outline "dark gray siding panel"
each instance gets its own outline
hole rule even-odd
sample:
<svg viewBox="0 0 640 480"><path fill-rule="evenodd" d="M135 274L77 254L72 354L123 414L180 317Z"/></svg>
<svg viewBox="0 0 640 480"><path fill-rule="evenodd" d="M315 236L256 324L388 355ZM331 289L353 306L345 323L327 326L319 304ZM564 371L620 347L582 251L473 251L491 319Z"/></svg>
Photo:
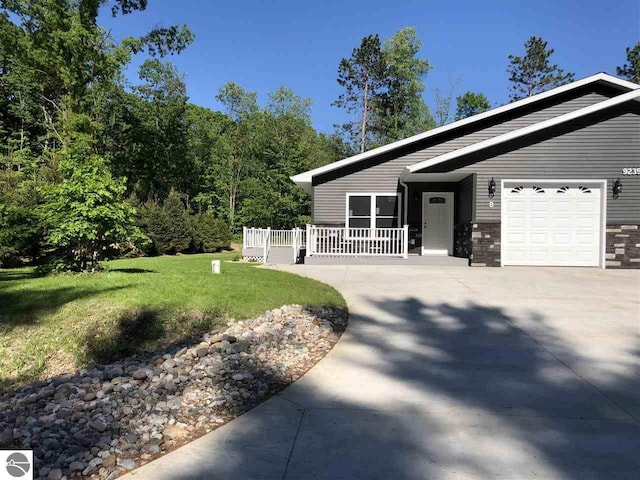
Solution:
<svg viewBox="0 0 640 480"><path fill-rule="evenodd" d="M476 188L476 222L500 222L501 206L500 179L588 179L607 180L607 223L640 223L640 176L622 176L622 169L628 167L640 167L640 104L635 112L621 112L612 118L598 119L596 123L579 128L550 138L542 139L538 138L530 139L533 143L486 159L478 158L478 162L459 169L477 173ZM612 199L612 184L618 177L623 184L623 192L618 199ZM496 180L497 190L494 199L488 199L487 185L492 177ZM494 201L494 207L490 209L489 202Z"/></svg>
<svg viewBox="0 0 640 480"><path fill-rule="evenodd" d="M458 183L458 212L457 223L468 223L472 221L473 217L473 207L474 179L473 175L470 175Z"/></svg>
<svg viewBox="0 0 640 480"><path fill-rule="evenodd" d="M398 179L403 170L407 166L492 137L597 103L620 93L608 90L597 89L598 91L583 92L578 96L571 97L557 104L547 105L543 108L512 118L507 118L502 121L476 131L468 131L453 138L433 140L434 144L425 146L415 151L409 151L396 157L375 159L367 165L361 164L347 172L339 171L314 180L313 222L317 224L329 224L344 222L344 204L347 192L377 192L396 191L398 187Z"/></svg>

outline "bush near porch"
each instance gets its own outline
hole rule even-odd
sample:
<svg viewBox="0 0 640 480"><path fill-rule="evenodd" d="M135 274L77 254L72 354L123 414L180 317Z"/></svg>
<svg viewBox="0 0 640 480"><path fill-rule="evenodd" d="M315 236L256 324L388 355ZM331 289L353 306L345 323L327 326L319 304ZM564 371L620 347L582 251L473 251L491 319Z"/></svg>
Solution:
<svg viewBox="0 0 640 480"><path fill-rule="evenodd" d="M0 269L0 390L11 388L38 378L45 378L70 371L93 362L102 363L183 341L197 333L209 330L232 319L245 319L286 304L321 305L344 305L344 300L336 290L319 282L287 273L264 269L248 264L223 262L221 275L211 275L211 259L230 260L238 254L227 253L115 260L103 263L107 270L94 274L66 275L38 277L32 268Z"/></svg>

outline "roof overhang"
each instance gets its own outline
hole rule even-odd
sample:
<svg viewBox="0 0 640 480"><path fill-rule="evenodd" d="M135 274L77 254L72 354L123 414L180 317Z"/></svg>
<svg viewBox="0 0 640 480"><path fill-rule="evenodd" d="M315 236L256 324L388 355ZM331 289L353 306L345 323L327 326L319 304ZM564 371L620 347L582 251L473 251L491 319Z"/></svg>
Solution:
<svg viewBox="0 0 640 480"><path fill-rule="evenodd" d="M425 173L421 172L415 173L410 173L405 169L400 176L401 183L415 183L422 182L420 183L440 182L444 183L453 182L457 182L465 178L471 174L468 172L462 171L443 172Z"/></svg>
<svg viewBox="0 0 640 480"><path fill-rule="evenodd" d="M405 168L406 174L414 174L431 167L492 147L538 132L581 118L594 113L599 112L630 101L640 101L640 88L587 107L516 130L469 145L421 162L416 163Z"/></svg>
<svg viewBox="0 0 640 480"><path fill-rule="evenodd" d="M599 73L533 96L522 99L458 121L376 148L318 168L307 171L291 177L293 181L307 192L311 191L312 183L315 176L321 175L397 149L404 147L431 137L457 129L530 104L591 84L605 84L623 90L633 90L640 89L640 85L603 73Z"/></svg>

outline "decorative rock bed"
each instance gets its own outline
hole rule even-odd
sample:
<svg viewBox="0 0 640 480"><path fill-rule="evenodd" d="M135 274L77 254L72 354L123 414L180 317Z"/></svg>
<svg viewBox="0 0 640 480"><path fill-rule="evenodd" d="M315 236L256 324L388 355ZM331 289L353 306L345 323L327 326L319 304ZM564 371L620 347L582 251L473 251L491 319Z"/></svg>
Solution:
<svg viewBox="0 0 640 480"><path fill-rule="evenodd" d="M308 308L293 305L270 311L254 319L230 324L226 330L204 334L199 342L143 358L135 357L113 364L93 367L47 381L25 386L0 396L0 447L34 449L35 478L54 480L80 477L112 479L222 425L278 392L301 376L330 350L346 327L347 311L341 308Z"/></svg>

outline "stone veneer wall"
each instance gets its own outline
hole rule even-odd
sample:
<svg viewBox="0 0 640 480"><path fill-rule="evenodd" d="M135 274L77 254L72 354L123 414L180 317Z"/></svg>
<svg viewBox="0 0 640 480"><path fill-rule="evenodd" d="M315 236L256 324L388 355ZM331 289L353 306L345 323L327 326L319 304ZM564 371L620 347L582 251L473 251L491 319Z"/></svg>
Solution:
<svg viewBox="0 0 640 480"><path fill-rule="evenodd" d="M468 222L464 223L456 224L454 228L454 256L464 258L470 258L472 250L472 240L471 236L472 228L472 224Z"/></svg>
<svg viewBox="0 0 640 480"><path fill-rule="evenodd" d="M470 266L477 266L497 267L501 266L501 261L500 257L501 251L501 227L500 223L473 223L471 232L472 248Z"/></svg>
<svg viewBox="0 0 640 480"><path fill-rule="evenodd" d="M640 269L640 225L626 225L607 225L606 230L606 241L605 262L606 268L636 268Z"/></svg>

